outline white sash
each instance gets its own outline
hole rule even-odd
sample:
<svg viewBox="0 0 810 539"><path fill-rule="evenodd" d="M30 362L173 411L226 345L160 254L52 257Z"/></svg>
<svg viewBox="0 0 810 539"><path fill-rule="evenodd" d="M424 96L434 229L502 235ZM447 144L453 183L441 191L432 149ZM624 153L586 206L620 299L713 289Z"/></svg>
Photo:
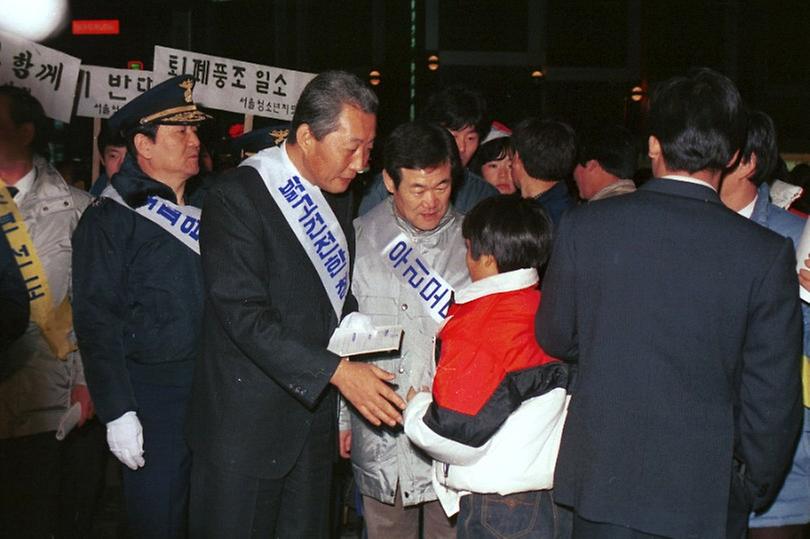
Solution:
<svg viewBox="0 0 810 539"><path fill-rule="evenodd" d="M101 197L109 198L160 226L198 255L200 254L199 241L199 235L201 212L199 208L192 206L179 206L169 201L159 197L149 196L146 204L136 209L131 208L110 183L101 194Z"/></svg>
<svg viewBox="0 0 810 539"><path fill-rule="evenodd" d="M349 287L349 254L348 245L342 229L334 213L320 190L303 177L286 155L286 145L266 149L244 160L240 166L251 166L259 172L270 194L280 209L284 217L315 268L319 276L337 317L340 321L344 303Z"/></svg>
<svg viewBox="0 0 810 539"><path fill-rule="evenodd" d="M454 290L446 281L421 258L404 233L399 233L382 251L384 261L401 283L416 292L424 308L438 324L443 322L452 299Z"/></svg>

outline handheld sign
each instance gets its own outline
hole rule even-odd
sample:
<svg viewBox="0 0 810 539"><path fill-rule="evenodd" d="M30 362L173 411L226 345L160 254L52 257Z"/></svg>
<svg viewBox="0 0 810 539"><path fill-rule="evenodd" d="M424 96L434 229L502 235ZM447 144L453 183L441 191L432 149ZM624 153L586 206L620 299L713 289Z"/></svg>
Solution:
<svg viewBox="0 0 810 539"><path fill-rule="evenodd" d="M262 65L187 51L156 46L154 56L154 76L158 82L177 75L189 74L195 77L197 83L194 92L196 101L208 107L237 113L288 120L292 119L296 104L302 90L315 74Z"/></svg>
<svg viewBox="0 0 810 539"><path fill-rule="evenodd" d="M74 57L6 32L0 32L0 85L7 84L27 89L42 104L45 114L49 117L66 123L70 121L81 61Z"/></svg>
<svg viewBox="0 0 810 539"><path fill-rule="evenodd" d="M120 69L88 65L82 65L80 71L80 78L76 116L99 118L109 118L128 102L152 87L155 83L152 71Z"/></svg>

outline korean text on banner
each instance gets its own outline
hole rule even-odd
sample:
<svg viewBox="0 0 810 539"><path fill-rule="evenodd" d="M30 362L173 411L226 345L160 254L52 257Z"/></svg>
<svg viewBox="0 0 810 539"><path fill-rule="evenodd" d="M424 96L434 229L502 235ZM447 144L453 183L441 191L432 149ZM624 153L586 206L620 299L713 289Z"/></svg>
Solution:
<svg viewBox="0 0 810 539"><path fill-rule="evenodd" d="M109 118L128 102L152 87L155 82L151 71L120 69L87 65L82 65L81 69L76 116L102 118Z"/></svg>
<svg viewBox="0 0 810 539"><path fill-rule="evenodd" d="M302 90L315 74L261 65L186 51L156 46L154 56L154 75L157 82L182 74L189 74L195 77L197 83L194 90L194 100L207 107L238 113L288 120L292 119L296 104Z"/></svg>
<svg viewBox="0 0 810 539"><path fill-rule="evenodd" d="M0 32L0 85L7 84L27 89L40 101L47 116L63 122L70 122L81 60L50 48L41 45L10 33Z"/></svg>

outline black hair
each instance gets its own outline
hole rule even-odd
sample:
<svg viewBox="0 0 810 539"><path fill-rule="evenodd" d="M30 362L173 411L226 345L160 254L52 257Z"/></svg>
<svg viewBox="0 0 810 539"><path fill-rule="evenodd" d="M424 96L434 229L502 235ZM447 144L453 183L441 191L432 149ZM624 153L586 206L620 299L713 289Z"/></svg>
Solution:
<svg viewBox="0 0 810 539"><path fill-rule="evenodd" d="M764 182L770 180L779 160L775 127L771 118L765 113L761 111L751 111L748 115L746 138L740 152L740 158L742 162L749 162L754 154L756 158L756 168L750 180L754 185L759 186Z"/></svg>
<svg viewBox="0 0 810 539"><path fill-rule="evenodd" d="M472 125L482 140L490 128L490 124L487 115L486 101L480 92L467 86L457 84L448 86L437 92L430 95L420 118L425 121L442 127L449 130L457 131Z"/></svg>
<svg viewBox="0 0 810 539"><path fill-rule="evenodd" d="M25 89L7 84L0 86L0 96L6 96L9 100L9 114L13 123L18 127L26 123L31 123L34 128L34 136L31 143L31 149L34 153L45 156L48 154L48 141L51 124L50 118L48 119L40 102Z"/></svg>
<svg viewBox="0 0 810 539"><path fill-rule="evenodd" d="M400 125L392 131L386 142L384 150L384 169L393 181L397 190L401 181L401 169L429 169L450 162L452 181L454 186L460 182L463 175L463 170L455 141L448 131L436 125L421 121L414 121Z"/></svg>
<svg viewBox="0 0 810 539"><path fill-rule="evenodd" d="M297 144L297 131L300 125L307 124L311 130L315 138L319 140L337 129L338 118L344 106L348 105L357 108L365 113L376 114L378 106L378 99L375 93L362 81L356 75L343 71L324 71L318 75L307 84L300 96L291 123L287 139L290 144Z"/></svg>
<svg viewBox="0 0 810 539"><path fill-rule="evenodd" d="M159 124L147 123L145 124L139 125L130 130L126 134L126 141L127 151L134 159L138 154L134 141L136 135L140 134L144 135L153 142L155 143Z"/></svg>
<svg viewBox="0 0 810 539"><path fill-rule="evenodd" d="M577 161L580 165L584 165L591 160L597 161L602 168L609 173L619 178L626 179L632 178L636 170L638 155L638 150L632 134L622 126L614 125L586 130L578 135L578 152Z"/></svg>
<svg viewBox="0 0 810 539"><path fill-rule="evenodd" d="M466 216L462 225L462 235L470 244L471 257L476 261L483 255L493 255L500 273L525 268L534 268L541 272L548 259L552 244L552 223L546 211L531 200L512 195L500 195L481 200Z"/></svg>
<svg viewBox="0 0 810 539"><path fill-rule="evenodd" d="M561 121L534 117L525 119L519 122L513 130L512 138L515 149L527 172L532 178L557 181L563 181L570 177L576 164L576 137L572 127Z"/></svg>
<svg viewBox="0 0 810 539"><path fill-rule="evenodd" d="M692 173L703 170L721 171L725 169L737 150L741 147L745 134L745 112L741 97L733 82L725 76L708 68L700 68L685 77L675 77L659 85L653 93L649 117L650 133L658 139L667 168Z"/></svg>
<svg viewBox="0 0 810 539"><path fill-rule="evenodd" d="M108 125L102 127L97 140L97 145L99 152L103 155L105 148L109 146L121 147L125 147L127 143L124 137L119 133L121 132L111 130Z"/></svg>
<svg viewBox="0 0 810 539"><path fill-rule="evenodd" d="M470 163L468 168L477 175L482 176L482 169L485 164L491 161L499 161L510 155L513 151L511 137L500 137L489 141L479 147Z"/></svg>

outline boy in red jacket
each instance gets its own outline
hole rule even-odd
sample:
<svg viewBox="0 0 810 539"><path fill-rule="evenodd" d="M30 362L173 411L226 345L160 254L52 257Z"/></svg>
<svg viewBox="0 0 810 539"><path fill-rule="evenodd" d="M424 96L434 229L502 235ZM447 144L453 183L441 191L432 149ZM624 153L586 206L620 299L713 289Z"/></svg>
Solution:
<svg viewBox="0 0 810 539"><path fill-rule="evenodd" d="M467 247L467 264L473 283L458 291L440 333L441 353L432 392L411 390L404 415L406 435L435 459L433 485L448 516L458 511L458 537L487 537L521 533L552 537L556 531L556 510L551 497L552 478L567 405L568 366L547 355L537 344L534 334L534 319L540 300L537 271L545 264L551 247L551 223L543 210L520 198L496 197L482 201L466 217L462 228Z"/></svg>

